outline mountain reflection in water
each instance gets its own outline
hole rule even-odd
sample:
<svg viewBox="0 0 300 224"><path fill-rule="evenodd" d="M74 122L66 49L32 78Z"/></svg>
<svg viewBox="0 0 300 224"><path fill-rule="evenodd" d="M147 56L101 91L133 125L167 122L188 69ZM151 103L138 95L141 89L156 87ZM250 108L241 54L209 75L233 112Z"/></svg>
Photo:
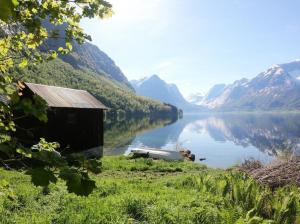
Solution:
<svg viewBox="0 0 300 224"><path fill-rule="evenodd" d="M283 156L293 154L300 155L300 114L294 113L243 113L237 114L229 113L208 115L209 114L185 115L183 119L173 122L169 120L152 120L148 119L124 121L111 124L107 128L105 134L105 155L119 154L123 154L132 148L141 146L170 149L174 149L178 143L191 150L196 156L196 161L203 157L207 159L204 163L210 166L226 168L250 158L258 159L266 163L271 161L278 156Z"/></svg>

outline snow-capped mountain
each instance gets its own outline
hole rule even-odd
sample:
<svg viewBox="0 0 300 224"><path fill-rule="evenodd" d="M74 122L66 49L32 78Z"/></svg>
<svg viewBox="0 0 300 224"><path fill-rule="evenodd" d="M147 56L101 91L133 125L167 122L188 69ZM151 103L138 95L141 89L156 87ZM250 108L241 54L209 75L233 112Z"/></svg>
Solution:
<svg viewBox="0 0 300 224"><path fill-rule="evenodd" d="M283 64L278 65L281 67L294 78L298 80L300 80L300 60L298 59L294 61L289 63Z"/></svg>
<svg viewBox="0 0 300 224"><path fill-rule="evenodd" d="M204 99L205 102L209 101L215 98L220 95L226 86L225 84L217 84L213 86L205 96Z"/></svg>
<svg viewBox="0 0 300 224"><path fill-rule="evenodd" d="M200 92L198 93L192 94L187 97L186 100L190 103L196 105L201 105L203 100L205 96L205 94Z"/></svg>
<svg viewBox="0 0 300 224"><path fill-rule="evenodd" d="M220 85L214 86L199 104L210 109L219 110L281 110L285 109L289 110L300 109L300 59L292 62L284 64L278 64L274 65L265 71L259 74L251 80L245 79L238 80L231 84L227 85Z"/></svg>
<svg viewBox="0 0 300 224"><path fill-rule="evenodd" d="M187 100L191 103L197 105L199 105L204 106L209 108L209 102L219 96L222 92L226 86L225 84L216 84L205 94L206 93L201 93L191 94L188 98Z"/></svg>
<svg viewBox="0 0 300 224"><path fill-rule="evenodd" d="M194 106L185 100L185 99L180 92L178 88L175 84L170 84L161 79L158 75L152 75L152 76L138 80L134 80L130 81L135 90L138 95L148 97L156 100L174 105L184 110L188 110L194 108Z"/></svg>

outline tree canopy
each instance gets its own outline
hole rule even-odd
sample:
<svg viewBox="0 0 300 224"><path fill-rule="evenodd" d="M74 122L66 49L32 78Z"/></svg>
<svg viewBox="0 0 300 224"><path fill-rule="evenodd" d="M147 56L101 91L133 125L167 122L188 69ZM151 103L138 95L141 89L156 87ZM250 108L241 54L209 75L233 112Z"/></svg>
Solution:
<svg viewBox="0 0 300 224"><path fill-rule="evenodd" d="M37 64L47 60L55 59L58 55L68 54L72 49L72 43L76 42L82 44L87 40L91 40L91 37L85 33L80 24L81 19L85 17L90 18L104 18L112 15L112 7L109 2L102 0L0 0L0 118L0 163L8 169L12 169L11 162L20 164L27 169L27 174L31 176L33 183L38 186L42 186L46 189L51 182L55 183L58 178L66 181L67 189L71 192L81 195L88 195L95 187L95 182L89 178L88 171L97 173L101 171L101 162L97 160L85 160L83 156L79 155L72 155L67 158L63 156L57 151L59 144L55 143L50 143L43 139L37 144L29 148L21 145L17 140L12 137L11 133L16 130L15 122L15 118L12 111L16 108L23 111L25 115L31 115L42 121L47 121L47 117L46 113L47 107L46 102L37 96L32 99L21 98L22 90L24 87L21 80L16 80L11 75L10 70L17 66L22 70L30 64ZM56 49L47 49L42 52L38 49L44 45L47 38L54 38L63 44ZM53 25L51 29L46 29L44 25L45 20ZM62 25L64 28L63 36L56 28ZM27 160L37 162L35 166L28 166Z"/></svg>

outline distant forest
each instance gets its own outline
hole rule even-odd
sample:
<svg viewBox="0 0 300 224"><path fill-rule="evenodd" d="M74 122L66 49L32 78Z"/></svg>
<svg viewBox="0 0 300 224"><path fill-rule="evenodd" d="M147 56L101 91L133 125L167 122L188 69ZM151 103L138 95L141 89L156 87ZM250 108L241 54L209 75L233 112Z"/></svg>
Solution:
<svg viewBox="0 0 300 224"><path fill-rule="evenodd" d="M94 95L98 99L111 109L108 113L108 117L112 119L120 117L142 117L146 115L151 117L168 118L176 118L180 114L180 110L171 105L148 99L148 98L137 96L134 91L121 85L118 81L112 79L105 75L94 72L89 69L82 69L74 68L71 64L64 62L62 59L58 58L38 65L31 65L24 69L17 68L13 70L13 73L16 78L22 77L22 80L29 82L60 86L79 89L83 89L88 91Z"/></svg>

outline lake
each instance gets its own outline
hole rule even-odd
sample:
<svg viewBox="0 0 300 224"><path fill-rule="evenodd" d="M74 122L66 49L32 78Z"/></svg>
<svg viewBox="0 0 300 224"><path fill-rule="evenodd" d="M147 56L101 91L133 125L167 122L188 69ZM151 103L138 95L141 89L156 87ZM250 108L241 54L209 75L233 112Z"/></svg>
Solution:
<svg viewBox="0 0 300 224"><path fill-rule="evenodd" d="M166 120L152 120L148 118L137 120L129 120L112 123L107 125L105 132L105 136L104 155L128 154L132 148L139 147L149 147L175 150L179 145L192 151L196 158L195 162L203 163L211 167L226 168L241 163L246 159L257 159L267 164L278 157L284 157L291 154L300 155L300 114L295 113L224 113L222 114L187 114L181 119L176 121ZM199 161L200 158L206 158L206 161Z"/></svg>

